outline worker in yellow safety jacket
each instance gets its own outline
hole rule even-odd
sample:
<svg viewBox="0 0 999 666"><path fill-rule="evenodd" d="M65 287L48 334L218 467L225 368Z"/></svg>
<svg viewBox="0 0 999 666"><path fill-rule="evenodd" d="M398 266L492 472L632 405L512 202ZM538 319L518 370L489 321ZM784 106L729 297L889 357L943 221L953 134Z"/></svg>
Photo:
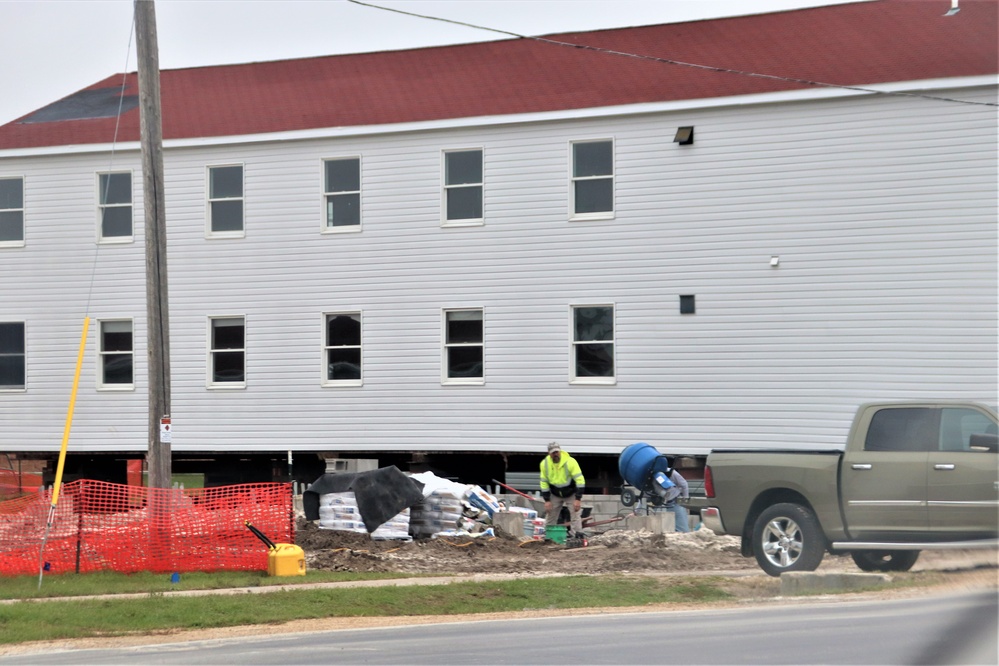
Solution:
<svg viewBox="0 0 999 666"><path fill-rule="evenodd" d="M540 490L545 502L546 526L556 526L563 505L570 506L570 520L572 532L582 535L582 509L581 502L584 492L585 480L578 462L562 449L558 442L553 441L548 444L548 453L540 464ZM568 504L568 498L573 498L572 502Z"/></svg>

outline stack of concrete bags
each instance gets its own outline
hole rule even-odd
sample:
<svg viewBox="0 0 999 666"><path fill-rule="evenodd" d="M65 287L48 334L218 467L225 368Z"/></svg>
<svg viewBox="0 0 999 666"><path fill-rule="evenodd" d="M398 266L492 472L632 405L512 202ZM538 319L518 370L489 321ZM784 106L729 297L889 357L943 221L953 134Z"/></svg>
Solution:
<svg viewBox="0 0 999 666"><path fill-rule="evenodd" d="M324 494L319 496L319 528L325 529L363 533L369 533L360 515L354 491L345 492ZM371 537L377 539L389 539L410 540L410 509L407 508L381 525L371 533Z"/></svg>
<svg viewBox="0 0 999 666"><path fill-rule="evenodd" d="M538 517L537 511L522 507L512 506L505 509L505 511L517 513L523 515L524 529L524 536L537 540L544 540L546 535L545 528L545 519Z"/></svg>
<svg viewBox="0 0 999 666"><path fill-rule="evenodd" d="M494 513L502 509L502 505L491 495L478 486L457 483L436 476L429 472L411 476L424 485L424 502L411 507L410 532L414 537L425 537L469 535L474 536L492 534L491 519Z"/></svg>

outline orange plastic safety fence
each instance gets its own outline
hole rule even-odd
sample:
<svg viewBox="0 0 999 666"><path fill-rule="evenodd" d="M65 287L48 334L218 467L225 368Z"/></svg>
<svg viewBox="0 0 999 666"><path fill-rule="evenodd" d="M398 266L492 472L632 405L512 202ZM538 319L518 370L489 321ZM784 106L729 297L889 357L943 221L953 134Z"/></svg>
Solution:
<svg viewBox="0 0 999 666"><path fill-rule="evenodd" d="M144 488L82 479L62 486L56 510L42 550L51 502L51 491L39 492L0 503L0 576L38 574L40 560L48 573L79 573L107 570L129 573L138 571L177 572L235 570L267 570L269 548L244 525L247 519L274 543L294 543L294 513L290 483L265 483L185 490Z"/></svg>

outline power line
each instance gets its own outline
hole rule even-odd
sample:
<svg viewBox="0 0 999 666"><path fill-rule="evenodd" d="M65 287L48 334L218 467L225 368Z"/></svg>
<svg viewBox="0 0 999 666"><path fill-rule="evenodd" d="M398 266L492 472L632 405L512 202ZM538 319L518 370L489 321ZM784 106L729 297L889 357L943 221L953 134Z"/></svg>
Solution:
<svg viewBox="0 0 999 666"><path fill-rule="evenodd" d="M848 90L880 95L908 97L970 105L997 107L997 103L967 100L923 94L897 91L885 91L859 86L844 85L727 68L686 62L673 59L626 52L587 45L564 42L543 37L525 35L510 31L449 19L416 13L399 9L381 6L358 0L346 0L349 2L361 6L475 29L558 46L585 50L612 55L720 73L725 73L748 77L752 77L811 86Z"/></svg>

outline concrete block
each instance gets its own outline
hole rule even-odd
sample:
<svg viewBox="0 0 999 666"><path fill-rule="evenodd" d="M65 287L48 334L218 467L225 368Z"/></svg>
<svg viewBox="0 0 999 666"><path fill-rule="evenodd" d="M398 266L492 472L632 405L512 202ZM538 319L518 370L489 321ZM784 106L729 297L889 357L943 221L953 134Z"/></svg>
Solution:
<svg viewBox="0 0 999 666"><path fill-rule="evenodd" d="M493 525L499 533L508 536L519 538L524 536L524 514L522 513L507 511L501 511L494 513L492 520Z"/></svg>
<svg viewBox="0 0 999 666"><path fill-rule="evenodd" d="M888 574L870 573L827 573L805 572L790 572L781 574L780 579L782 596L791 596L803 594L812 594L825 591L836 592L874 588L891 582L891 578Z"/></svg>
<svg viewBox="0 0 999 666"><path fill-rule="evenodd" d="M624 529L629 530L637 531L644 530L649 531L655 534L670 533L675 532L675 515L671 512L663 512L654 514L641 516L631 516L626 519Z"/></svg>

